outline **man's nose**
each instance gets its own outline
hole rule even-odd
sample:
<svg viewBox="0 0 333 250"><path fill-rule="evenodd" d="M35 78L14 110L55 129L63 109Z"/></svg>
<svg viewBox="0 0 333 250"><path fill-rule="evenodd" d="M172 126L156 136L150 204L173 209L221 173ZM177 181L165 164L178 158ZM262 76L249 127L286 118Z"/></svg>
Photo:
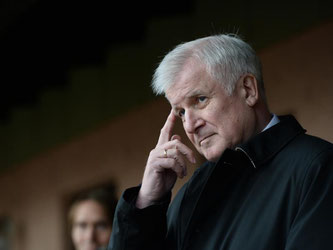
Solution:
<svg viewBox="0 0 333 250"><path fill-rule="evenodd" d="M86 238L90 240L89 241L93 242L95 241L96 231L94 228L95 227L89 227L86 231Z"/></svg>
<svg viewBox="0 0 333 250"><path fill-rule="evenodd" d="M196 112L189 110L185 112L183 121L183 125L186 132L190 134L196 133L197 131L204 123L203 119L200 118L199 114L196 113Z"/></svg>

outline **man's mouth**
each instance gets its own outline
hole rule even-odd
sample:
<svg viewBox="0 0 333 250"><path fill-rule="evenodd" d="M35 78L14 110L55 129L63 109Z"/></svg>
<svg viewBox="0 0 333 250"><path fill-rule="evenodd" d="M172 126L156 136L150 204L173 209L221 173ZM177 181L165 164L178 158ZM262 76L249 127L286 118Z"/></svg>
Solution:
<svg viewBox="0 0 333 250"><path fill-rule="evenodd" d="M211 134L206 136L205 136L199 140L199 145L201 146L204 141L214 135L216 134Z"/></svg>

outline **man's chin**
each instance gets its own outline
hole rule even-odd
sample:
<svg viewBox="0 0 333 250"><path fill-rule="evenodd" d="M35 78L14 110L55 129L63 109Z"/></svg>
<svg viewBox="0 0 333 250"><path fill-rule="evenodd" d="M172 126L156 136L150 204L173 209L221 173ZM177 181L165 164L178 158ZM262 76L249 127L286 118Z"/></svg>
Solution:
<svg viewBox="0 0 333 250"><path fill-rule="evenodd" d="M219 159L221 155L221 153L211 152L207 151L209 152L203 152L202 154L205 158L208 161L213 162L217 162Z"/></svg>
<svg viewBox="0 0 333 250"><path fill-rule="evenodd" d="M208 145L208 144L204 146L202 145L200 146L196 145L196 148L199 153L208 161L213 162L217 162L222 154L226 148L225 145Z"/></svg>
<svg viewBox="0 0 333 250"><path fill-rule="evenodd" d="M206 158L208 161L216 163L219 159L219 157L213 157L209 158Z"/></svg>

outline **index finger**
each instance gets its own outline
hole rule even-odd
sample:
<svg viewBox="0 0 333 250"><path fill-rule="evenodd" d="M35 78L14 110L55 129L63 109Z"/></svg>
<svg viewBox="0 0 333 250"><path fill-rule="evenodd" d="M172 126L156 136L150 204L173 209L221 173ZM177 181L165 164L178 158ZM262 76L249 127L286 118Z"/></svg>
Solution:
<svg viewBox="0 0 333 250"><path fill-rule="evenodd" d="M176 121L176 117L172 110L171 109L169 116L168 116L166 121L164 125L161 130L157 145L158 146L167 142L170 141L172 135L172 131L174 127Z"/></svg>

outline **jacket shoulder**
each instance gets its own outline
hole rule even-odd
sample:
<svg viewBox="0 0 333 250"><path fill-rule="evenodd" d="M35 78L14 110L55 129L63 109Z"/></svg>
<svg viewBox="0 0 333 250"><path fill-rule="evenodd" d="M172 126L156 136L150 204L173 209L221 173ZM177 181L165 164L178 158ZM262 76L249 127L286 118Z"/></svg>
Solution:
<svg viewBox="0 0 333 250"><path fill-rule="evenodd" d="M295 138L290 144L288 148L292 150L294 150L297 156L297 153L301 153L304 157L306 155L309 157L316 157L322 154L325 154L326 151L329 152L333 149L333 144L329 142L318 137L306 134L301 134Z"/></svg>

